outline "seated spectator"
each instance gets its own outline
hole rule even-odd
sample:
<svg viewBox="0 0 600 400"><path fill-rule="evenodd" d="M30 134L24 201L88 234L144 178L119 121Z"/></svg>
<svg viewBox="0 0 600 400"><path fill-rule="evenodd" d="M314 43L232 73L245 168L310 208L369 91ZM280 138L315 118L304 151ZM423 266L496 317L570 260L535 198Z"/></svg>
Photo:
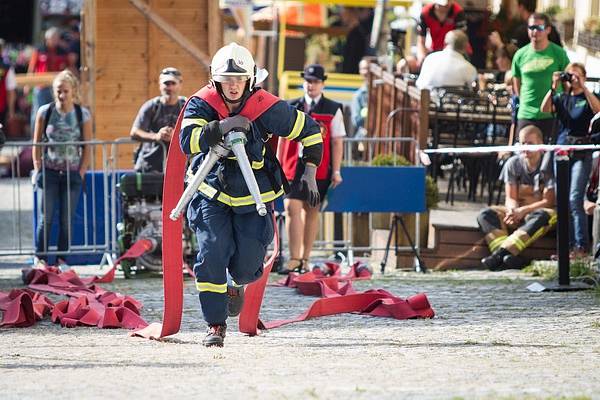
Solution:
<svg viewBox="0 0 600 400"><path fill-rule="evenodd" d="M463 7L453 0L435 0L434 2L425 5L422 9L417 27L417 57L409 56L399 61L397 67L398 71L403 72L417 73L421 69L426 56L431 53L443 50L447 33L453 30L461 30L466 33L467 24ZM427 34L432 39L429 48L426 44ZM468 42L467 47L471 51Z"/></svg>
<svg viewBox="0 0 600 400"><path fill-rule="evenodd" d="M466 51L468 43L468 39L465 33L460 30L455 30L448 33L445 38L446 46L443 51L430 54L423 63L420 74L416 82L416 86L421 89L432 89L445 86L470 86L477 78L477 71L474 66L467 61L464 55Z"/></svg>
<svg viewBox="0 0 600 400"><path fill-rule="evenodd" d="M504 166L501 176L505 183L506 198L504 206L493 206L482 210L477 219L480 228L485 235L491 254L481 260L483 266L494 271L503 269L523 268L528 262L519 255L523 250L553 227L556 222L554 180L553 168L550 157L551 153L529 152L525 151L511 157ZM529 124L519 132L519 142L524 145L534 145L543 143L543 134L538 128Z"/></svg>

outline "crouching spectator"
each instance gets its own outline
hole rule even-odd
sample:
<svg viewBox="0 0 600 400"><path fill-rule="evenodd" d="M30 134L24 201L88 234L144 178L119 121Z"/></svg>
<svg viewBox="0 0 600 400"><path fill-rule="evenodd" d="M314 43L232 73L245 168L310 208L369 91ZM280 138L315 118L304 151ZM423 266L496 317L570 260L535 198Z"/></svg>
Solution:
<svg viewBox="0 0 600 400"><path fill-rule="evenodd" d="M554 180L553 168L549 152L544 155L540 152L524 151L513 156L506 162L501 175L505 183L506 197L505 206L494 206L483 210L477 218L480 228L485 235L491 254L481 260L483 266L491 270L523 268L529 261L519 255L524 249L551 229L556 223ZM519 134L519 142L523 145L543 144L543 136L539 128L530 125L523 128Z"/></svg>

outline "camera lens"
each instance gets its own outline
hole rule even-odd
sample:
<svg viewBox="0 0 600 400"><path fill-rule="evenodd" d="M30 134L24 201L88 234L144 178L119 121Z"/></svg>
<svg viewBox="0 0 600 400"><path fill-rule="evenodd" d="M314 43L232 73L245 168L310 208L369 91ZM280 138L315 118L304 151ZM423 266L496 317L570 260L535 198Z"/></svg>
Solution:
<svg viewBox="0 0 600 400"><path fill-rule="evenodd" d="M561 72L559 78L560 76L560 80L564 82L571 82L572 78L572 74L567 72Z"/></svg>

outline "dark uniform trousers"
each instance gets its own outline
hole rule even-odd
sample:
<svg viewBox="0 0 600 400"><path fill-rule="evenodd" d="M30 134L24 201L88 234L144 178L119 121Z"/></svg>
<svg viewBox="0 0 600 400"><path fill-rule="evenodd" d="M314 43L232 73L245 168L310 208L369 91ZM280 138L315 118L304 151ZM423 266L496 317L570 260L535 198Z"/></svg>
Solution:
<svg viewBox="0 0 600 400"><path fill-rule="evenodd" d="M266 216L260 216L256 211L240 214L234 212L232 208L217 202L208 200L197 193L188 210L188 217L190 225L195 231L199 249L194 270L203 316L207 323L211 325L224 324L227 318L227 269L236 284L243 285L250 283L260 278L263 272L263 264L268 245L273 241L274 233L272 210L272 206L267 204L268 212ZM231 238L232 240L218 241L217 238Z"/></svg>
<svg viewBox="0 0 600 400"><path fill-rule="evenodd" d="M507 226L504 221L507 212L507 208L503 206L492 206L481 211L477 219L480 229L484 232L490 251L493 252L501 248L508 250L512 255L517 255L539 238L548 232L556 223L557 217L554 209L546 208L538 209L526 215L521 226ZM509 236L509 230L514 231Z"/></svg>

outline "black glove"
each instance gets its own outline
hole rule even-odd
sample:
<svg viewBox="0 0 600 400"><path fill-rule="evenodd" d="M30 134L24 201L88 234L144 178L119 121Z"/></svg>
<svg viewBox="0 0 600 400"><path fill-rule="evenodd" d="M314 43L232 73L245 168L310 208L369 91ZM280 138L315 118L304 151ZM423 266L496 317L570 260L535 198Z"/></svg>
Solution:
<svg viewBox="0 0 600 400"><path fill-rule="evenodd" d="M317 187L316 180L316 172L317 166L310 164L306 164L304 172L300 179L299 184L300 185L299 189L301 193L306 194L307 201L309 205L314 208L319 204L320 200L319 192Z"/></svg>
<svg viewBox="0 0 600 400"><path fill-rule="evenodd" d="M211 147L221 142L224 135L235 129L240 130L244 132L248 132L250 128L250 122L246 117L239 115L225 118L219 121L215 120L207 124L204 131L204 135L207 145Z"/></svg>
<svg viewBox="0 0 600 400"><path fill-rule="evenodd" d="M250 130L250 121L246 117L239 115L234 116L225 118L219 122L220 128L222 135L226 134L233 130L240 130L246 133Z"/></svg>
<svg viewBox="0 0 600 400"><path fill-rule="evenodd" d="M215 120L208 123L204 129L203 135L208 146L211 147L221 142L223 138L223 135L220 128L219 121Z"/></svg>

